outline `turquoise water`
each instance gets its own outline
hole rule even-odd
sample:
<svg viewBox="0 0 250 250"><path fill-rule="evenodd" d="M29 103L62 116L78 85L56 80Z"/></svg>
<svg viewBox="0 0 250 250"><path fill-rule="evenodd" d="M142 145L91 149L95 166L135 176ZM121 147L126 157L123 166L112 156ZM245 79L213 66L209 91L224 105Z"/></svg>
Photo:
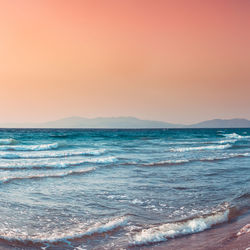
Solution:
<svg viewBox="0 0 250 250"><path fill-rule="evenodd" d="M138 248L143 245L154 244L187 234L199 232L210 228L219 223L227 222L249 207L250 191L250 129L156 129L130 130L32 129L0 129L0 237L6 244L22 248L61 249L95 249Z"/></svg>

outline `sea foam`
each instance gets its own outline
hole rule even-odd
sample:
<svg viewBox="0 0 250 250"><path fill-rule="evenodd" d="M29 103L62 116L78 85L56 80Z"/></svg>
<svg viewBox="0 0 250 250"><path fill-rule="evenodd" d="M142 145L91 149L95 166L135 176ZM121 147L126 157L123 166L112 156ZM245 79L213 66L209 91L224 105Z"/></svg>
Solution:
<svg viewBox="0 0 250 250"><path fill-rule="evenodd" d="M112 156L107 156L109 157L92 158L70 159L57 159L59 160L54 159L53 161L50 159L43 159L37 160L39 159L15 160L2 160L0 163L0 169L9 169L7 170L16 169L30 169L35 168L33 169L58 168L66 168L72 166L77 166L86 163L94 163L99 164L112 163L117 161L117 158L116 158Z"/></svg>
<svg viewBox="0 0 250 250"><path fill-rule="evenodd" d="M245 136L240 135L236 133L232 133L230 134L226 134L222 135L228 138L239 139L246 139L250 138L250 136L245 135Z"/></svg>
<svg viewBox="0 0 250 250"><path fill-rule="evenodd" d="M181 159L177 160L168 160L153 162L141 164L144 166L154 166L169 165L177 165L186 163L190 162L190 160L184 159Z"/></svg>
<svg viewBox="0 0 250 250"><path fill-rule="evenodd" d="M215 156L199 158L184 159L168 160L158 161L146 163L141 164L141 166L146 166L150 167L157 166L164 166L179 165L193 162L206 161L210 162L230 159L232 158L245 157L249 157L250 155L250 153L246 152L244 153L236 153L224 154L219 156ZM135 164L137 164L136 162Z"/></svg>
<svg viewBox="0 0 250 250"><path fill-rule="evenodd" d="M73 171L73 170L62 172L53 173L43 174L32 174L28 175L10 176L8 178L8 176L1 178L0 177L0 182L3 183L8 183L15 180L35 179L48 178L56 178L65 177L71 175L76 175L92 172L97 169L93 167L91 168L84 169Z"/></svg>
<svg viewBox="0 0 250 250"><path fill-rule="evenodd" d="M211 145L207 146L193 147L188 147L172 148L171 151L174 152L183 152L192 151L209 150L221 150L230 148L231 146L230 144L226 144L224 145Z"/></svg>
<svg viewBox="0 0 250 250"><path fill-rule="evenodd" d="M170 238L176 238L174 237L200 232L210 228L214 225L228 221L229 209L223 212L219 212L215 214L209 215L207 217L203 217L191 219L183 222L169 223L164 224L159 226L152 227L148 229L143 229L141 232L134 235L131 245L143 245L148 244L165 241Z"/></svg>
<svg viewBox="0 0 250 250"><path fill-rule="evenodd" d="M48 144L32 145L12 145L0 146L0 150L4 150L23 151L39 151L55 149L59 148L62 144L56 143L50 143L52 144Z"/></svg>
<svg viewBox="0 0 250 250"><path fill-rule="evenodd" d="M69 150L53 151L35 152L37 151L31 152L8 152L0 151L0 158L5 159L17 159L22 158L26 159L31 158L33 159L38 158L58 158L76 156L80 156L84 155L89 156L95 156L103 154L105 151L105 149L86 149L84 150Z"/></svg>
<svg viewBox="0 0 250 250"><path fill-rule="evenodd" d="M126 217L115 217L117 218L112 218L106 221L93 224L88 226L88 229L86 228L86 224L82 225L81 224L76 227L71 228L68 230L62 231L59 229L53 231L49 233L40 233L36 235L31 235L27 237L27 233L16 233L8 234L8 232L1 232L0 238L10 241L19 241L23 243L27 242L38 243L50 243L63 242L67 242L71 240L77 239L90 236L96 234L100 234L113 231L113 230L127 225L128 221Z"/></svg>

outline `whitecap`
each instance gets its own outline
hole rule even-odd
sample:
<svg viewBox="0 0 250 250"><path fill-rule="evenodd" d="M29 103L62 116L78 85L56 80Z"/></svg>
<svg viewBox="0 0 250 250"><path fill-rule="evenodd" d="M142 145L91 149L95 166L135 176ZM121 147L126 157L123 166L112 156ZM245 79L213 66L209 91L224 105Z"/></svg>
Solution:
<svg viewBox="0 0 250 250"><path fill-rule="evenodd" d="M212 145L208 146L192 147L188 147L172 148L171 151L174 152L182 152L193 151L210 150L221 150L230 148L231 146L230 144L226 144L224 145Z"/></svg>
<svg viewBox="0 0 250 250"><path fill-rule="evenodd" d="M225 211L210 215L206 217L201 217L188 220L183 222L169 223L163 224L159 226L154 226L148 229L144 229L140 232L134 235L132 240L131 245L141 245L159 242L165 241L170 238L174 238L180 236L200 232L210 228L214 225L228 221L229 209Z"/></svg>
<svg viewBox="0 0 250 250"><path fill-rule="evenodd" d="M3 183L8 183L15 180L35 179L48 178L54 178L65 177L71 175L81 174L86 173L92 172L97 169L93 167L92 168L88 168L74 171L73 170L62 172L51 173L43 174L34 174L26 175L8 176L0 178L0 182Z"/></svg>
<svg viewBox="0 0 250 250"><path fill-rule="evenodd" d="M62 145L58 143L50 143L52 144L48 144L32 145L16 145L0 146L0 150L5 150L22 151L41 151L45 150L56 149Z"/></svg>
<svg viewBox="0 0 250 250"><path fill-rule="evenodd" d="M210 157L198 159L201 161L211 161L224 160L233 158L242 157L246 157L250 156L250 153L246 153L248 152L244 153L232 153L220 156L214 157Z"/></svg>
<svg viewBox="0 0 250 250"><path fill-rule="evenodd" d="M227 138L242 139L246 139L250 138L250 136L243 136L236 133L232 133L230 134L224 134L223 136L227 137Z"/></svg>
<svg viewBox="0 0 250 250"><path fill-rule="evenodd" d="M141 165L145 166L153 166L168 165L176 165L190 162L190 160L184 159L181 159L177 160L167 160L155 162L145 163Z"/></svg>
<svg viewBox="0 0 250 250"><path fill-rule="evenodd" d="M112 163L117 161L117 158L113 157L114 156L109 156L109 157L90 158L90 157L86 158L74 159L61 159L55 160L54 158L53 162L51 159L43 159L37 160L39 159L15 160L2 160L0 163L0 168L3 169L24 169L41 168L39 169L48 168L66 168L72 166L77 166L86 163L94 163L99 164Z"/></svg>
<svg viewBox="0 0 250 250"><path fill-rule="evenodd" d="M233 158L242 157L249 157L250 155L249 151L244 153L234 153L224 154L217 156L206 157L200 158L183 159L171 160L166 160L153 162L140 164L142 165L141 166L149 167L158 166L178 165L179 165L187 163L202 161L214 161L225 160Z"/></svg>
<svg viewBox="0 0 250 250"><path fill-rule="evenodd" d="M105 151L105 149L87 149L83 150L71 150L51 151L35 152L37 151L31 152L8 152L0 151L0 158L5 159L17 159L22 158L26 159L42 158L57 158L64 157L79 156L83 155L90 156L90 155L97 156L103 154Z"/></svg>

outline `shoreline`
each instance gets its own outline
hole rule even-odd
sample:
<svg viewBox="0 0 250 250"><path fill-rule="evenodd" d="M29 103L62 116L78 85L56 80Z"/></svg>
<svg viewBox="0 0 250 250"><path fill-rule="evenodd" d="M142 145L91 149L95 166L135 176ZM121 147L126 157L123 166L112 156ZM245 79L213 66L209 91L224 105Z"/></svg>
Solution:
<svg viewBox="0 0 250 250"><path fill-rule="evenodd" d="M248 212L236 218L229 222L216 225L210 229L197 233L190 234L185 236L181 236L176 238L167 240L167 241L156 244L140 246L136 247L128 247L124 249L145 250L174 250L178 249L185 250L244 250L250 250L250 210ZM13 249L45 249L44 246L24 245L14 241L9 242L0 238L0 249L6 250ZM56 246L50 248L52 249L60 249L60 245ZM95 246L94 249L102 249ZM67 247L63 249L68 249Z"/></svg>
<svg viewBox="0 0 250 250"><path fill-rule="evenodd" d="M250 210L247 213L240 216L229 222L218 225L210 229L206 230L202 232L192 234L168 240L165 242L160 243L156 245L146 246L139 248L145 250L149 249L154 250L172 250L176 249L189 250L213 250L217 249L222 250L250 250L250 228L247 227L250 226Z"/></svg>

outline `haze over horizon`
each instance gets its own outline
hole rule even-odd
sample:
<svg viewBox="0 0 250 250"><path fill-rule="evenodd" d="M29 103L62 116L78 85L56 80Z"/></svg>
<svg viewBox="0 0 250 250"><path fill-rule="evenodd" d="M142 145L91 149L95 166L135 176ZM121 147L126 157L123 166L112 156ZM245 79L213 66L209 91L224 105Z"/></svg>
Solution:
<svg viewBox="0 0 250 250"><path fill-rule="evenodd" d="M188 124L216 118L226 119L237 118L250 119L250 15L250 1L241 0L237 1L196 1L133 0L123 1L107 0L75 1L63 0L40 0L36 1L26 0L0 1L0 64L0 123L45 122L71 116L78 116L90 118L101 117L133 116L143 119L157 120L174 123Z"/></svg>

